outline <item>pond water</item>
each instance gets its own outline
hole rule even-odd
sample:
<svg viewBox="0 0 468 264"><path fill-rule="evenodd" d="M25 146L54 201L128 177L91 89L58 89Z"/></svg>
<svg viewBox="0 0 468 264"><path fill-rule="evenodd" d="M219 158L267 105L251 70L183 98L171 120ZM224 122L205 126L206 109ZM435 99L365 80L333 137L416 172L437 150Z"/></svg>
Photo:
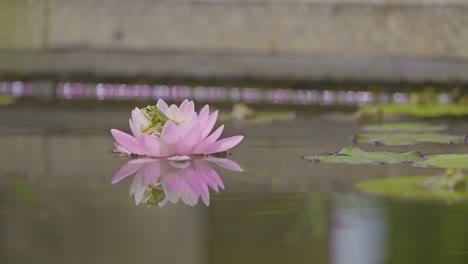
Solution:
<svg viewBox="0 0 468 264"><path fill-rule="evenodd" d="M355 165L312 163L301 158L305 155L314 155L323 151L336 151L351 144L350 136L359 129L350 123L329 121L322 114L327 108L316 111L304 106L292 121L250 125L228 121L223 136L242 134L246 139L227 157L243 168L243 173L223 168L215 163L203 163L202 171L216 170L225 189L218 192L210 191L208 207L201 197L195 207L193 198L181 189L173 195L183 197L176 203L167 202L163 207L148 207L142 203L135 205L135 196L130 196L141 180L133 176L124 177L112 185L115 173L129 160L113 155L113 140L108 129L117 128L127 131L130 111L134 106L145 106L140 102L130 104L92 103L88 105L68 102L31 102L26 100L0 109L0 143L0 263L270 263L396 264L409 263L468 263L468 203L453 204L405 201L381 198L360 193L354 186L357 182L368 179L443 173L442 169L419 168L408 165ZM420 144L417 149L427 154L468 152L466 145ZM446 124L450 133L467 133L468 119L457 118L433 121ZM415 148L401 146L388 148L397 151L407 151ZM380 146L364 146L370 150L377 150ZM189 164L187 176L194 170Z"/></svg>

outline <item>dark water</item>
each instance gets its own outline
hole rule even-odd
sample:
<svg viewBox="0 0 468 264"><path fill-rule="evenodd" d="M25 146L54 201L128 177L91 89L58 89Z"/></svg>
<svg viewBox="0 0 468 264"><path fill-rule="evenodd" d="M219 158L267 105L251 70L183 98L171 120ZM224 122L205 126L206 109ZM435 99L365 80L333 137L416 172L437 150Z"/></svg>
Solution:
<svg viewBox="0 0 468 264"><path fill-rule="evenodd" d="M226 187L217 194L211 191L210 206L206 207L200 198L195 207L188 206L181 200L175 204L168 202L165 206L149 208L142 204L136 206L134 197L128 195L134 177L128 177L116 184L110 184L114 174L127 160L114 158L109 128L115 127L128 131L127 122L131 108L83 107L70 107L66 105L47 106L20 104L0 109L0 263L332 263L336 264L407 263L468 263L468 205L462 204L453 205L422 203L411 203L374 197L357 192L353 186L357 181L379 177L422 175L438 173L442 170L417 168L408 165L374 166L312 164L301 159L302 155L315 154L321 151L336 151L350 143L348 138L358 129L350 124L330 122L313 113L302 112L296 121L274 124L249 126L228 123L224 136L242 134L247 137L229 158L235 161L245 170L242 174L213 165ZM425 153L466 152L466 146L421 145L417 148ZM445 120L451 132L466 131L467 121L459 120ZM409 150L402 147L391 150Z"/></svg>

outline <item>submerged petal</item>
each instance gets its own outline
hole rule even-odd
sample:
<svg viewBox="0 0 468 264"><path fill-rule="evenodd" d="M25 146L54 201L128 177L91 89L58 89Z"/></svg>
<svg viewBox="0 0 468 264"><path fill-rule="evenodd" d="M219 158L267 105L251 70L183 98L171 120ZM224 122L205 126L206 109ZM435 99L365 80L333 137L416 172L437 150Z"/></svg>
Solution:
<svg viewBox="0 0 468 264"><path fill-rule="evenodd" d="M167 158L167 160L172 161L186 161L191 160L191 157L187 156L175 156Z"/></svg>
<svg viewBox="0 0 468 264"><path fill-rule="evenodd" d="M242 167L237 163L231 160L224 158L208 157L204 159L211 162L212 162L221 167L229 170L241 172L243 171Z"/></svg>
<svg viewBox="0 0 468 264"><path fill-rule="evenodd" d="M114 175L111 182L113 184L117 183L121 181L127 177L132 175L138 171L144 164L145 163L134 163L128 162L120 168Z"/></svg>

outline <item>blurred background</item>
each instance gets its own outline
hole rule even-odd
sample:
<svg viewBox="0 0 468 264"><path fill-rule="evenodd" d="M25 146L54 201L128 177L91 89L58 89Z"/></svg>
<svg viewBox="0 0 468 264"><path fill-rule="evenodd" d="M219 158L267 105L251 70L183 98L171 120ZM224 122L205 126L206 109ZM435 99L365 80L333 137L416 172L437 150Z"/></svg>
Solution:
<svg viewBox="0 0 468 264"><path fill-rule="evenodd" d="M461 0L131 0L1 0L0 7L0 75L9 79L42 77L108 80L196 81L237 82L258 82L291 86L318 81L439 82L462 82L467 80L468 64L468 2Z"/></svg>
<svg viewBox="0 0 468 264"><path fill-rule="evenodd" d="M430 264L468 264L468 193L466 189L430 191L427 199L409 191L402 194L392 184L382 186L394 192L384 199L379 193L370 195L356 188L356 184L370 180L436 176L449 177L449 169L416 167L409 164L371 165L329 164L304 160L304 156L330 154L350 145L357 145L366 151L420 151L425 154L467 154L468 112L468 0L0 0L0 263L127 263L131 262L192 263L237 263ZM130 195L139 181L131 176L114 185L110 184L114 173L129 160L115 155L110 129L116 128L129 133L128 120L132 109L153 104L159 99L178 104L185 99L195 100L197 110L205 104L220 111L217 126L227 124L222 137L244 134L245 140L228 155L244 169L243 174L213 166L226 186L217 194L212 191L210 207L201 202L192 207L184 201L159 207L138 206ZM457 144L424 143L417 145L383 146L360 144L350 140L367 123L424 122L447 129L440 133L459 135Z"/></svg>

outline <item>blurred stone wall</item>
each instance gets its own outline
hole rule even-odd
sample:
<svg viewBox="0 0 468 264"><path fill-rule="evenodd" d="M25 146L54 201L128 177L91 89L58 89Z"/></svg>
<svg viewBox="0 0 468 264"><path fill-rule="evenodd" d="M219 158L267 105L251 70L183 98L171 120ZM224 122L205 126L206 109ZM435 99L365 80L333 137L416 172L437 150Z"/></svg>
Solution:
<svg viewBox="0 0 468 264"><path fill-rule="evenodd" d="M94 0L0 0L0 75L22 75L83 76L129 78L140 76L156 79L180 79L203 80L217 79L287 81L346 80L419 81L466 81L468 77L468 1L463 0Z"/></svg>

